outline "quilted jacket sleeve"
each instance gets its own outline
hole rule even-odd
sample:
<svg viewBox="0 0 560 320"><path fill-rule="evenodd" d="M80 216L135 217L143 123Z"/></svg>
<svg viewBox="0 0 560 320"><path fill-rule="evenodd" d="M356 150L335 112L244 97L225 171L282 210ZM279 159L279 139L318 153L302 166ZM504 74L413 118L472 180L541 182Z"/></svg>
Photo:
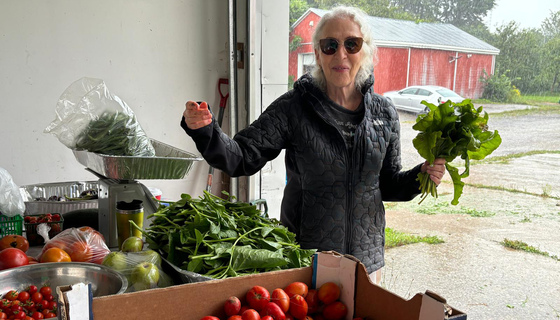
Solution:
<svg viewBox="0 0 560 320"><path fill-rule="evenodd" d="M238 132L233 139L224 133L214 119L210 125L193 131L187 127L183 117L181 121L181 126L188 135L192 137L199 152L210 165L234 177L252 175L259 171L267 162L277 157L286 144L288 120L286 112L288 102L279 99L266 109L264 113L247 128Z"/></svg>
<svg viewBox="0 0 560 320"><path fill-rule="evenodd" d="M416 179L421 167L421 163L408 171L401 171L402 167L401 162L400 135L400 123L398 118L398 114L392 105L385 101L387 107L393 110L391 119L392 125L392 130L389 145L382 166L380 177L380 185L383 201L407 201L412 199L420 193L419 188L420 184Z"/></svg>

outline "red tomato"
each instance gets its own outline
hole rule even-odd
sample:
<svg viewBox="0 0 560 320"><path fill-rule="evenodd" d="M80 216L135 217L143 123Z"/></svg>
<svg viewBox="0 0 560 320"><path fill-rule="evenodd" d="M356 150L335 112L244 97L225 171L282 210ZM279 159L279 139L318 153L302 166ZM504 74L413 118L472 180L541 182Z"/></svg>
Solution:
<svg viewBox="0 0 560 320"><path fill-rule="evenodd" d="M56 310L54 309L58 308L58 306L57 301L53 300L54 301L49 301L48 309L52 310Z"/></svg>
<svg viewBox="0 0 560 320"><path fill-rule="evenodd" d="M289 295L290 299L294 294L298 294L305 298L308 292L308 287L305 283L301 282L294 282L290 284L283 290Z"/></svg>
<svg viewBox="0 0 560 320"><path fill-rule="evenodd" d="M249 307L254 309L258 311L262 310L266 304L270 301L270 294L267 289L261 286L253 286L246 294L246 299Z"/></svg>
<svg viewBox="0 0 560 320"><path fill-rule="evenodd" d="M230 316L227 320L243 320L241 315L232 315L234 316Z"/></svg>
<svg viewBox="0 0 560 320"><path fill-rule="evenodd" d="M290 309L289 311L292 316L297 319L304 319L306 316L308 311L308 307L307 302L306 302L304 297L298 294L296 294L291 297L290 302Z"/></svg>
<svg viewBox="0 0 560 320"><path fill-rule="evenodd" d="M7 248L0 251L0 270L2 270L21 266L28 265L29 261L26 254L22 250L15 248Z"/></svg>
<svg viewBox="0 0 560 320"><path fill-rule="evenodd" d="M279 305L273 302L268 302L265 306L263 310L264 312L264 316L270 316L275 320L285 320L285 314Z"/></svg>
<svg viewBox="0 0 560 320"><path fill-rule="evenodd" d="M19 294L16 290L10 290L5 294L4 298L10 301L13 301L17 299Z"/></svg>
<svg viewBox="0 0 560 320"><path fill-rule="evenodd" d="M261 319L259 313L254 309L248 309L242 313L242 320L259 320Z"/></svg>
<svg viewBox="0 0 560 320"><path fill-rule="evenodd" d="M43 296L45 300L51 301L52 299L52 289L48 286L42 286L39 291ZM51 299L49 300L44 296L51 295Z"/></svg>
<svg viewBox="0 0 560 320"><path fill-rule="evenodd" d="M295 320L295 318L289 313L287 313L286 316L286 320Z"/></svg>
<svg viewBox="0 0 560 320"><path fill-rule="evenodd" d="M17 310L19 311L14 311L13 314L14 318L12 319L25 319L26 315L27 316L25 312L22 310Z"/></svg>
<svg viewBox="0 0 560 320"><path fill-rule="evenodd" d="M37 312L37 311L33 313L32 316L33 319L44 319L44 315L40 312Z"/></svg>
<svg viewBox="0 0 560 320"><path fill-rule="evenodd" d="M221 320L217 317L211 316L206 316L200 319L201 320Z"/></svg>
<svg viewBox="0 0 560 320"><path fill-rule="evenodd" d="M269 316L265 316L260 319L262 320L274 320L273 317Z"/></svg>
<svg viewBox="0 0 560 320"><path fill-rule="evenodd" d="M276 303L281 309L285 314L289 309L289 307L290 299L288 295L283 289L279 288L273 290L270 301Z"/></svg>
<svg viewBox="0 0 560 320"><path fill-rule="evenodd" d="M346 315L348 311L347 307L342 302L338 301L336 301L324 307L322 314L326 320L338 320L343 319Z"/></svg>
<svg viewBox="0 0 560 320"><path fill-rule="evenodd" d="M239 298L235 296L232 296L228 298L224 304L224 310L227 316L238 315L241 309L241 302Z"/></svg>
<svg viewBox="0 0 560 320"><path fill-rule="evenodd" d="M19 293L17 300L22 301L20 302L25 302L30 299L30 295L27 291L23 291Z"/></svg>
<svg viewBox="0 0 560 320"><path fill-rule="evenodd" d="M68 247L67 252L70 256L71 260L74 262L90 262L92 259L92 251L91 249L86 242L80 241L76 241Z"/></svg>
<svg viewBox="0 0 560 320"><path fill-rule="evenodd" d="M24 237L20 235L6 235L0 239L0 250L2 250L8 248L17 248L26 253L29 248L29 244L28 240Z"/></svg>
<svg viewBox="0 0 560 320"><path fill-rule="evenodd" d="M318 291L315 289L310 289L305 299L308 305L308 314L312 314L317 312L319 310L320 306L320 301L318 297Z"/></svg>
<svg viewBox="0 0 560 320"><path fill-rule="evenodd" d="M28 291L30 295L32 295L36 292L38 291L38 287L34 285L30 285L27 291Z"/></svg>
<svg viewBox="0 0 560 320"><path fill-rule="evenodd" d="M46 314L45 317L45 318L49 319L50 318L56 318L57 316L58 315L52 312L50 312Z"/></svg>
<svg viewBox="0 0 560 320"><path fill-rule="evenodd" d="M6 313L0 311L0 319L7 319L8 318Z"/></svg>
<svg viewBox="0 0 560 320"><path fill-rule="evenodd" d="M340 295L340 289L338 285L333 282L325 282L318 290L318 297L320 301L327 305L332 303L339 299Z"/></svg>
<svg viewBox="0 0 560 320"><path fill-rule="evenodd" d="M32 301L36 303L36 304L42 302L43 300L43 295L39 292L35 292L31 297Z"/></svg>

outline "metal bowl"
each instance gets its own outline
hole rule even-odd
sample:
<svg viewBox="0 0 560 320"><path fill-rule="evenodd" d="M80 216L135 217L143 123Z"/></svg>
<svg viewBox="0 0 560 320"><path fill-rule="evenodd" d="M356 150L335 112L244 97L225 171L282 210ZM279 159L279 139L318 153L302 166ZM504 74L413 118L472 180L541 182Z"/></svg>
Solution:
<svg viewBox="0 0 560 320"><path fill-rule="evenodd" d="M31 284L40 287L43 285L49 285L53 290L53 294L56 298L55 288L59 286L72 285L79 283L91 283L93 297L124 293L128 286L128 282L125 276L105 266L91 263L71 262L61 262L57 263L39 263L0 271L0 295L11 290L26 290Z"/></svg>

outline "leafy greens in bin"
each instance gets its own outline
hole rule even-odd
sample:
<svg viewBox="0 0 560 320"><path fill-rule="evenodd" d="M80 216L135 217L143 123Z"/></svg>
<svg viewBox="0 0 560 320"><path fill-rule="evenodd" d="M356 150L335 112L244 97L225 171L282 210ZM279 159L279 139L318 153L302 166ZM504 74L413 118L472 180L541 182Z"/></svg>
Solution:
<svg viewBox="0 0 560 320"><path fill-rule="evenodd" d="M301 249L295 238L295 234L291 232L274 219L270 219L253 205L243 202L231 202L232 198L225 200L204 191L204 195L195 200L189 194L183 194L178 202L168 202L169 206L161 205L153 215L152 225L143 232L151 249L160 250L169 261L182 269L216 279L275 270L310 266L312 257L316 250Z"/></svg>
<svg viewBox="0 0 560 320"><path fill-rule="evenodd" d="M445 166L452 179L454 186L454 197L451 203L454 205L458 204L458 200L462 193L464 185L461 179L469 176L470 159L479 160L483 159L500 146L502 140L497 131L489 131L487 126L488 120L488 114L484 112L482 106L476 109L468 99L460 103L446 102L437 106L425 101L421 102L431 110L428 114L418 116L413 129L419 132L413 140L413 144L423 158L432 164L436 158L444 158L446 162ZM436 186L427 173L419 173L417 180L420 181L421 202L430 194L437 198L437 191ZM455 158L460 156L465 162L465 171L460 174L458 169L450 164Z"/></svg>

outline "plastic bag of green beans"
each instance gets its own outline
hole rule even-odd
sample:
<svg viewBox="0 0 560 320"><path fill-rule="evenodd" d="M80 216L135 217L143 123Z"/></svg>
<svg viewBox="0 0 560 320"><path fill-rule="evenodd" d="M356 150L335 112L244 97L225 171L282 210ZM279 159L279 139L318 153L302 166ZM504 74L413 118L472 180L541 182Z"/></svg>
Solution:
<svg viewBox="0 0 560 320"><path fill-rule="evenodd" d="M155 151L148 137L137 120L131 108L117 96L110 93L103 80L84 77L71 84L60 97L56 109L56 117L43 132L55 135L61 143L74 150L83 150L101 154L121 156L155 156Z"/></svg>

